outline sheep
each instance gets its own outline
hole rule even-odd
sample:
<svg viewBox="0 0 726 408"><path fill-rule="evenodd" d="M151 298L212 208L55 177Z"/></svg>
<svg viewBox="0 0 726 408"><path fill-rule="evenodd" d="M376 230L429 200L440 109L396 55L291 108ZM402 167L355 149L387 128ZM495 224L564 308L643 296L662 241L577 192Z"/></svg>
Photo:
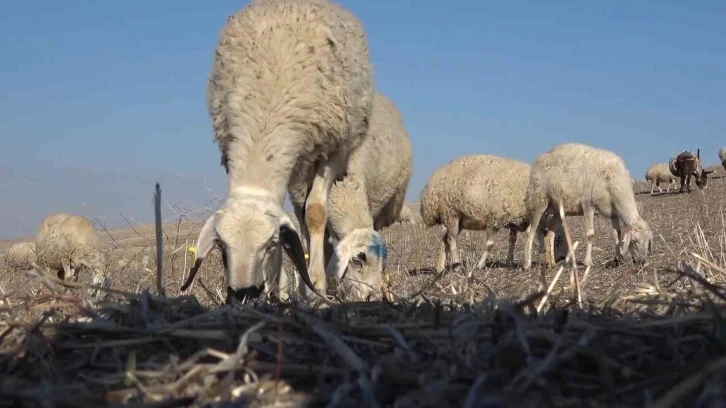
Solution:
<svg viewBox="0 0 726 408"><path fill-rule="evenodd" d="M213 247L220 246L227 285L227 302L256 298L263 292L266 283L279 289L283 286L281 245L289 256L305 284L325 301L325 275L323 253L324 234L328 215L328 197L332 183L342 175L347 166L350 154L362 141L366 133L373 95L373 70L370 60L367 37L359 19L341 6L326 0L255 0L227 19L219 38L207 87L207 104L216 142L221 152L221 163L228 177L228 194L219 207L205 222L198 236L196 260L181 290L186 290L192 282L203 261ZM309 276L300 235L283 207L288 186L302 182L308 185L303 231L309 245Z"/></svg>
<svg viewBox="0 0 726 408"><path fill-rule="evenodd" d="M390 99L379 92L375 92L367 135L360 146L352 153L347 173L343 179L335 182L331 189L329 201L328 234L336 244L331 254L326 256L326 276L335 277L341 283L340 288L354 299L365 299L375 290L380 288L387 258L387 249L378 231L395 223L401 213L409 181L412 175L413 155L411 143L402 118L396 106ZM296 214L302 214L306 186L300 183L291 187L289 192Z"/></svg>
<svg viewBox="0 0 726 408"><path fill-rule="evenodd" d="M567 238L566 216L584 216L584 221L587 243L584 264L589 267L592 263L592 246L594 239L594 215L609 218L615 234L617 243L615 248L616 258L620 261L629 249L634 262L643 263L652 251L653 236L650 226L639 214L629 173L622 159L612 152L577 143L565 143L556 146L538 157L533 164L526 192L525 203L526 210L533 227L529 232L525 248L525 258L524 269L531 268L531 251L534 235L533 231L544 213L554 214L548 225L548 230L553 231L561 222L565 229L565 234ZM550 246L552 241L550 232L547 239Z"/></svg>
<svg viewBox="0 0 726 408"><path fill-rule="evenodd" d="M493 239L501 228L509 228L509 248L507 262L512 265L517 233L529 230L529 222L525 216L524 197L530 170L529 164L516 160L485 154L458 157L435 171L430 177L421 193L420 210L424 225L430 227L439 224L444 225L445 233L440 242L436 271L445 270L446 258L450 253L452 266L457 267L460 263L457 247L457 238L461 229L476 230L483 230L485 235L485 248L476 266L477 270L483 268L487 257L494 243ZM544 234L544 227L538 231L541 245Z"/></svg>
<svg viewBox="0 0 726 408"><path fill-rule="evenodd" d="M718 154L718 156L722 165L726 171L726 146L719 149Z"/></svg>
<svg viewBox="0 0 726 408"><path fill-rule="evenodd" d="M687 191L690 195L690 181L692 176L695 176L696 185L701 189L707 189L708 174L712 174L713 170L703 170L700 159L700 149L697 150L697 155L693 155L693 153L689 151L684 151L672 158L669 163L669 169L671 173L677 174L680 179L680 185L679 194L683 192L684 185L687 187Z"/></svg>
<svg viewBox="0 0 726 408"><path fill-rule="evenodd" d="M36 250L35 243L31 242L21 242L12 244L5 256L5 263L7 271L28 270L33 268L32 264L35 260L35 252Z"/></svg>
<svg viewBox="0 0 726 408"><path fill-rule="evenodd" d="M402 224L408 223L413 224L415 224L415 220L411 211L409 207L403 206L397 222L400 222Z"/></svg>
<svg viewBox="0 0 726 408"><path fill-rule="evenodd" d="M98 240L92 223L87 217L62 213L48 216L41 223L35 238L36 246L36 264L55 272L58 278L62 280L71 276L77 281L79 269L90 269L94 271L93 284L108 283L104 275L104 256L100 253Z"/></svg>
<svg viewBox="0 0 726 408"><path fill-rule="evenodd" d="M673 175L669 169L669 163L657 163L650 166L647 170L645 174L645 180L651 183L651 196L654 192L654 187L658 187L660 193L663 189L659 187L659 182L668 182L667 191L668 193L672 184L676 187L676 176Z"/></svg>

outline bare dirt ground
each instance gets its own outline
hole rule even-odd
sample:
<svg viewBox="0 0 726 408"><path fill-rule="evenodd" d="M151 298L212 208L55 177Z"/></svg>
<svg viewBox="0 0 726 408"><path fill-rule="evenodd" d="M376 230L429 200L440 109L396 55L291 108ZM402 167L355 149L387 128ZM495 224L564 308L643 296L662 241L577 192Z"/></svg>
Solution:
<svg viewBox="0 0 726 408"><path fill-rule="evenodd" d="M636 282L655 283L656 276L662 286L671 283L676 276L666 270L676 267L694 251L726 266L726 219L723 212L726 194L726 173L722 169L713 174L704 193L693 184L692 194L662 193L649 194L650 186L643 182L635 182L636 199L642 215L654 232L654 252L645 267L637 268L631 263L615 267L609 264L613 257L613 245L609 222L596 218L596 238L593 251L594 266L590 272L584 292L586 301L599 303L611 295L622 296L633 292ZM473 271L474 281L473 292L462 293L468 268L472 268L484 248L479 231L463 231L459 238L459 248L465 269L449 272L427 293L438 298L466 301L482 299L492 290L500 297L522 297L537 289L538 274L543 266L538 265L539 254L533 254L533 268L527 272L521 269L524 236L519 234L515 251L515 266L504 266L508 243L506 230L501 230L485 269ZM392 291L401 296L407 296L419 290L433 278L441 227L427 228L421 224L418 203L408 203L418 224L395 224L382 232L389 249L388 271L393 281ZM108 260L108 271L113 280L112 288L132 292L145 289L153 290L153 280L149 272L142 269L140 263L144 255L151 257L150 268L154 265L154 230L151 224L109 231L99 230L98 234ZM177 220L164 223L166 253L164 283L168 295L177 296L189 265L188 246L194 245L201 223ZM214 293L225 293L220 259L216 250L205 262L197 278ZM580 242L576 252L578 260L584 255L584 235L581 216L568 219L574 241ZM19 289L26 279L7 274L2 264L0 279L6 289ZM195 284L193 291L201 301L210 301L208 293ZM569 286L569 274L564 272L553 292ZM0 242L0 253L6 251L12 243L20 240ZM548 282L552 280L557 268L545 269ZM118 261L123 258L130 262L122 267ZM286 258L285 265L291 271L291 266Z"/></svg>

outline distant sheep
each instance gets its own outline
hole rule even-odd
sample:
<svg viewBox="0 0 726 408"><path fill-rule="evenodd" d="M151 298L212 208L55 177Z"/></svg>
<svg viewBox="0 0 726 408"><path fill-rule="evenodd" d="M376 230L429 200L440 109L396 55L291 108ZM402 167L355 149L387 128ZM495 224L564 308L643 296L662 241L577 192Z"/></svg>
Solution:
<svg viewBox="0 0 726 408"><path fill-rule="evenodd" d="M415 220L411 211L409 207L403 206L397 222L404 224L408 223L409 224L415 224Z"/></svg>
<svg viewBox="0 0 726 408"><path fill-rule="evenodd" d="M342 289L354 299L365 299L375 290L379 290L387 258L387 248L379 233L384 228L391 225L399 218L412 172L413 158L412 146L401 115L394 103L380 92L375 92L368 131L360 147L352 153L347 173L342 180L336 181L330 191L329 204L328 231L333 241L337 243L327 262L326 275L339 279ZM293 184L289 192L296 215L301 224L307 186L303 184Z"/></svg>
<svg viewBox="0 0 726 408"><path fill-rule="evenodd" d="M435 171L429 179L421 194L420 210L424 225L429 227L439 224L444 226L445 234L441 240L436 268L439 272L445 268L447 255L450 255L452 267L460 263L457 245L457 238L461 230L484 230L485 249L476 266L479 270L484 267L486 259L494 243L493 239L502 227L510 230L507 262L512 264L517 233L527 231L530 224L525 212L524 199L531 167L525 162L483 154L464 156L455 159ZM544 234L544 222L537 232L540 239L540 248L544 249L542 238Z"/></svg>
<svg viewBox="0 0 726 408"><path fill-rule="evenodd" d="M197 241L197 257L181 290L186 290L192 282L205 258L214 246L220 246L228 290L227 302L260 296L265 286L283 288L287 274L280 274L282 263L281 248L285 250L308 287L322 296L326 288L323 245L328 213L328 196L333 182L342 177L351 153L364 139L370 114L373 91L373 74L365 32L358 18L340 6L327 0L277 0L273 1L254 1L227 19L216 48L207 90L207 101L214 132L214 139L219 145L222 163L228 176L229 193L218 209L204 224ZM283 207L288 185L306 184L308 193L305 203L304 236L309 238L309 267L314 283L310 279L300 236Z"/></svg>
<svg viewBox="0 0 726 408"><path fill-rule="evenodd" d="M32 264L35 260L35 250L36 252L35 244L31 242L21 242L12 244L5 256L5 262L7 270L11 271L24 270L29 270L33 268Z"/></svg>
<svg viewBox="0 0 726 408"><path fill-rule="evenodd" d="M56 273L58 278L62 280L72 276L77 281L77 272L81 269L89 269L94 271L93 277L96 284L99 278L104 279L104 257L99 251L99 243L92 222L87 218L82 216L66 214L55 214L47 217L40 224L35 240L36 244L36 263L41 267L45 267Z"/></svg>
<svg viewBox="0 0 726 408"><path fill-rule="evenodd" d="M695 177L696 185L701 189L707 189L708 174L712 174L713 170L704 170L700 160L700 150L699 148L696 155L689 151L684 151L669 161L669 171L678 175L680 179L680 186L679 193L682 193L685 185L687 187L687 191L690 195L690 181L692 176Z"/></svg>
<svg viewBox="0 0 726 408"><path fill-rule="evenodd" d="M652 250L652 232L648 223L639 215L629 174L622 159L612 152L577 143L565 143L557 146L539 156L533 164L526 194L525 203L530 220L535 228L544 213L554 214L549 226L554 229L560 222L566 226L565 216L583 216L587 242L584 264L588 266L592 265L592 245L595 237L594 224L594 214L610 219L612 227L617 234L616 256L620 261L629 249L635 262L644 262ZM525 270L531 267L531 251L534 232L530 230L525 247Z"/></svg>
<svg viewBox="0 0 726 408"><path fill-rule="evenodd" d="M718 156L722 165L726 171L726 146L720 149L718 153Z"/></svg>
<svg viewBox="0 0 726 408"><path fill-rule="evenodd" d="M669 169L669 163L657 163L650 166L647 170L645 176L646 181L651 183L651 196L654 192L654 187L658 187L660 193L663 189L659 187L660 182L668 182L667 192L669 192L672 183L675 189L676 185L676 176L673 175Z"/></svg>

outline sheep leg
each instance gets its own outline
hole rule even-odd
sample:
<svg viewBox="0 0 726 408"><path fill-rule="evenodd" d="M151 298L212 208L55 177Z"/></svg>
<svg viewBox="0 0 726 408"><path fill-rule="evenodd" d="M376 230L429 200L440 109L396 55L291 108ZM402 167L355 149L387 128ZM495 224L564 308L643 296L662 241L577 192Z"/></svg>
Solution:
<svg viewBox="0 0 726 408"><path fill-rule="evenodd" d="M517 237L517 231L514 229L510 229L509 234L509 244L507 260L507 264L511 266L514 262L514 248L516 243Z"/></svg>
<svg viewBox="0 0 726 408"><path fill-rule="evenodd" d="M447 232L444 238L447 242L447 245L449 250L451 262L451 266L452 270L461 266L461 262L459 256L457 244L457 238L460 232L459 224L459 220L458 218L448 223L446 227Z"/></svg>
<svg viewBox="0 0 726 408"><path fill-rule="evenodd" d="M655 184L652 180L651 182L651 189L650 193L652 196L654 192L654 188Z"/></svg>
<svg viewBox="0 0 726 408"><path fill-rule="evenodd" d="M530 215L530 224L527 230L527 239L526 239L524 252L525 258L523 266L525 270L529 269L531 267L532 259L532 246L535 235L539 226L540 221L542 216L547 208L546 202L545 205L538 208L533 211Z"/></svg>
<svg viewBox="0 0 726 408"><path fill-rule="evenodd" d="M318 162L312 185L305 204L305 219L310 239L309 244L309 272L316 289L321 293L325 294L327 285L325 271L325 256L324 252L325 242L325 231L327 223L327 213L329 193L333 183L339 174L343 173L347 161L341 153L329 156L327 160ZM305 286L306 295L310 296L312 291Z"/></svg>
<svg viewBox="0 0 726 408"><path fill-rule="evenodd" d="M620 242L622 238L622 234L620 226L618 216L614 216L610 218L612 229L612 233L613 237L616 241L615 250L616 261L620 262L624 259L621 253L620 255Z"/></svg>
<svg viewBox="0 0 726 408"><path fill-rule="evenodd" d="M545 229L546 225L541 228L539 226L537 230L535 233L538 243L538 253L541 254L545 253L545 240L544 242L545 234ZM527 234L529 230L528 228L523 231L521 231L525 234Z"/></svg>
<svg viewBox="0 0 726 408"><path fill-rule="evenodd" d="M572 266L571 281L579 306L581 303L581 299L579 279L574 251L569 229L567 223L565 219L565 213L564 208L562 202L558 203L559 213L563 227L565 237L568 247L568 253L571 258Z"/></svg>
<svg viewBox="0 0 726 408"><path fill-rule="evenodd" d="M450 251L450 249L446 238L448 231L444 225L444 234L440 238L440 242L437 261L436 267L436 271L439 272L443 271L445 268L447 255Z"/></svg>
<svg viewBox="0 0 726 408"><path fill-rule="evenodd" d="M561 222L559 215L555 213L552 217L548 222L547 227L547 233L545 241L546 248L545 255L545 260L549 268L556 265L555 252L555 232L559 226Z"/></svg>
<svg viewBox="0 0 726 408"><path fill-rule="evenodd" d="M591 207L585 207L583 213L584 223L586 234L586 242L587 240L586 249L584 264L586 266L591 266L592 262L592 249L594 241L595 236L594 223L594 214L595 210Z"/></svg>
<svg viewBox="0 0 726 408"><path fill-rule="evenodd" d="M493 246L494 242L492 238L497 235L498 229L485 229L484 234L485 248L480 258L477 263L476 268L479 269L483 269L486 265L486 259ZM469 272L469 278L471 277L472 269Z"/></svg>
<svg viewBox="0 0 726 408"><path fill-rule="evenodd" d="M301 207L293 206L294 214L297 220L300 227L301 236L303 243L303 247L308 254L310 250L309 243L310 237L305 220L304 209Z"/></svg>

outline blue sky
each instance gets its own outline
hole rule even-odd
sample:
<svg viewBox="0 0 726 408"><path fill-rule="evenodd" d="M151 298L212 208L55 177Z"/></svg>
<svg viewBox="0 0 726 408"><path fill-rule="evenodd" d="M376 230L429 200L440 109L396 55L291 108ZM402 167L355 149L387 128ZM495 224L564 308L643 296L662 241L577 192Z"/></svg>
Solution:
<svg viewBox="0 0 726 408"><path fill-rule="evenodd" d="M726 3L715 1L688 2L664 1L556 2L514 1L503 2L406 0L341 1L362 20L369 38L377 88L392 98L400 109L414 146L414 170L407 201L415 201L432 171L459 155L489 153L532 162L536 155L561 142L578 141L611 150L623 156L631 173L641 180L649 163L664 161L679 150L700 148L706 164L717 164L716 150L726 143ZM206 2L197 0L103 2L40 0L8 3L0 15L0 152L0 239L33 235L37 225L48 213L65 211L96 217L110 228L126 225L121 215L143 223L153 220L152 195L155 181L161 182L168 218L226 194L226 179L212 135L204 99L206 80L220 29L227 18L247 2L222 0Z"/></svg>

